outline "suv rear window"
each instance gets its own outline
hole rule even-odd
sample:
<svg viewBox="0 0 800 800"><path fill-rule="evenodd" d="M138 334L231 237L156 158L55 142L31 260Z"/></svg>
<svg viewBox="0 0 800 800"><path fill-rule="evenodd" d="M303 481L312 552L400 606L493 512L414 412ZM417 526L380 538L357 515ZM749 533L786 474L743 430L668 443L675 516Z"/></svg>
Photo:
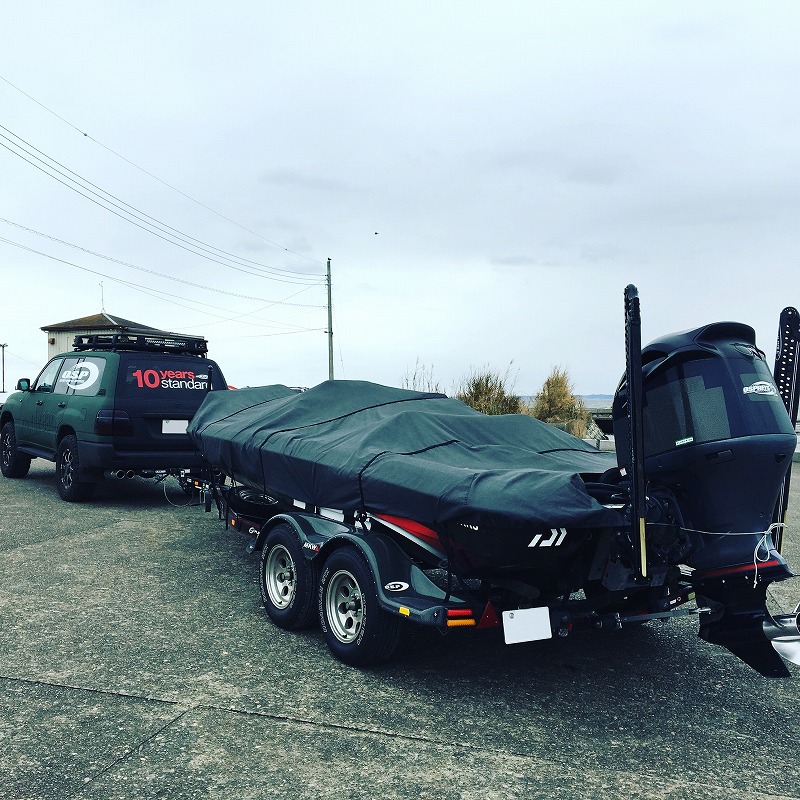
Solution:
<svg viewBox="0 0 800 800"><path fill-rule="evenodd" d="M160 400L169 399L177 399L188 400L195 397L198 405L204 394L210 389L227 389L222 373L216 365L206 360L192 357L160 356L156 354L122 354L118 382L117 394L119 398Z"/></svg>
<svg viewBox="0 0 800 800"><path fill-rule="evenodd" d="M96 395L101 387L102 379L106 363L105 359L83 356L65 357L53 390L57 394L92 396Z"/></svg>

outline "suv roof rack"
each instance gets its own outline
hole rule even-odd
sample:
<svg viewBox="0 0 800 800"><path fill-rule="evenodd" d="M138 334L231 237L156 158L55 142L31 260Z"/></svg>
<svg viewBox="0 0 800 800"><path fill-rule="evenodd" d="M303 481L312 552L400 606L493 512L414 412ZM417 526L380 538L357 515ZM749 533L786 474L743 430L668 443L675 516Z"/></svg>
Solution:
<svg viewBox="0 0 800 800"><path fill-rule="evenodd" d="M117 350L174 353L189 355L202 356L207 353L207 340L201 337L193 337L174 334L119 334L91 334L77 335L74 340L73 347L75 351L92 350Z"/></svg>

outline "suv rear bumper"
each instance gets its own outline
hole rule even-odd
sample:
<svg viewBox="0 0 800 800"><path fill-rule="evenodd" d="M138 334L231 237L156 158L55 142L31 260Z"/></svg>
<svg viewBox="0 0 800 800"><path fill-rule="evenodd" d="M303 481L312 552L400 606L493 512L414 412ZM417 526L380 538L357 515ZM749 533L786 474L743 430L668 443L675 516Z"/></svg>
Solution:
<svg viewBox="0 0 800 800"><path fill-rule="evenodd" d="M198 469L204 464L203 456L193 450L143 451L119 451L110 443L79 442L80 468L82 476L96 478L104 471L126 470L143 471L178 469Z"/></svg>

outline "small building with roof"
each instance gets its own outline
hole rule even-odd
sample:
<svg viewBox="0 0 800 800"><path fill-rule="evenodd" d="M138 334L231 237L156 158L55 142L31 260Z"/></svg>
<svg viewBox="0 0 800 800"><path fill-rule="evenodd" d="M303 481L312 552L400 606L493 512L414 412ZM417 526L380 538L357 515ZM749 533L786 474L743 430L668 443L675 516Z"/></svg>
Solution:
<svg viewBox="0 0 800 800"><path fill-rule="evenodd" d="M47 356L48 360L57 354L72 350L73 343L76 336L80 335L103 334L143 334L156 335L169 333L147 325L102 312L81 318L45 326L41 328L47 335L48 349Z"/></svg>

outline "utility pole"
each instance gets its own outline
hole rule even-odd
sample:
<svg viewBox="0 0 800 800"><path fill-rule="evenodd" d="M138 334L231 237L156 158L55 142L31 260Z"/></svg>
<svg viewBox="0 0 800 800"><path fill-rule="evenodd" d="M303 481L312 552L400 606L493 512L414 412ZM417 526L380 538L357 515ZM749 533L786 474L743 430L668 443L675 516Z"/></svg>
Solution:
<svg viewBox="0 0 800 800"><path fill-rule="evenodd" d="M327 300L328 322L327 328L328 340L328 350L329 380L334 380L333 343L332 314L331 268L331 259L327 258L327 274L326 278L327 288Z"/></svg>
<svg viewBox="0 0 800 800"><path fill-rule="evenodd" d="M5 360L4 356L5 354L5 348L9 345L5 344L0 344L0 352L2 352L2 388L0 391L5 392Z"/></svg>

